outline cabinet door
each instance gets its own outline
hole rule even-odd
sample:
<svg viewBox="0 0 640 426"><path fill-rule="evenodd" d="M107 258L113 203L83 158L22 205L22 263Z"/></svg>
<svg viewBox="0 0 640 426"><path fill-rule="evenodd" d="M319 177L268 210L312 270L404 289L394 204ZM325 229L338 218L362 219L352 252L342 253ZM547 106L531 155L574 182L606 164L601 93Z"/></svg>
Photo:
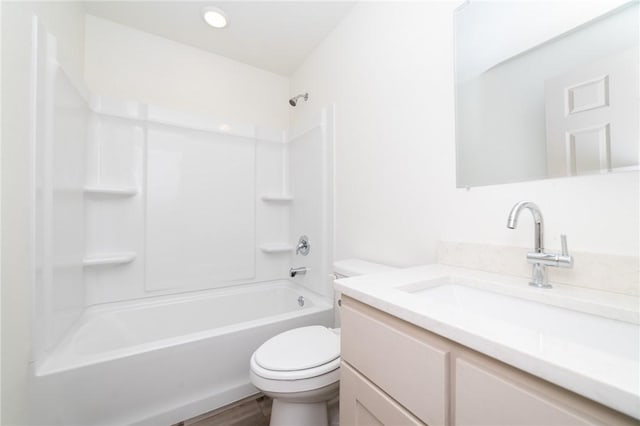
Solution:
<svg viewBox="0 0 640 426"><path fill-rule="evenodd" d="M420 420L432 426L443 426L449 424L448 415L448 386L449 352L440 339L410 324L359 304L348 298L343 298L341 345L343 359L412 413Z"/></svg>
<svg viewBox="0 0 640 426"><path fill-rule="evenodd" d="M455 364L455 424L459 426L467 425L479 426L483 425L492 426L506 426L543 425L547 426L604 425L599 421L581 413L575 412L559 402L538 393L519 383L477 364L457 358Z"/></svg>
<svg viewBox="0 0 640 426"><path fill-rule="evenodd" d="M340 414L340 424L351 426L405 426L425 425L396 402L358 373L347 364L342 361L341 369Z"/></svg>

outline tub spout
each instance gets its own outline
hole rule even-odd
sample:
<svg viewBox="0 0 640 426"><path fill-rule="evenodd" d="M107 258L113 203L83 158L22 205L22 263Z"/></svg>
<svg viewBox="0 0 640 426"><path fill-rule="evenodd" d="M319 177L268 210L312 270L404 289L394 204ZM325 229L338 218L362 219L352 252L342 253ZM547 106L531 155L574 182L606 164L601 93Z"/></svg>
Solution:
<svg viewBox="0 0 640 426"><path fill-rule="evenodd" d="M289 272L291 277L295 277L298 274L305 274L310 270L306 267L302 266L303 267L290 268Z"/></svg>

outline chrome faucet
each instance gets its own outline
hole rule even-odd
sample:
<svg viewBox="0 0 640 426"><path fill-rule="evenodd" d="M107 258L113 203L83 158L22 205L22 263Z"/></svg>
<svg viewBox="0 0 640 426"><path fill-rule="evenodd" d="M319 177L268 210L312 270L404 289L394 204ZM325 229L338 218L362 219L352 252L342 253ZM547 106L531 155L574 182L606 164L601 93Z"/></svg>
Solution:
<svg viewBox="0 0 640 426"><path fill-rule="evenodd" d="M532 279L529 284L532 286L543 288L549 288L553 287L549 283L546 268L548 266L571 268L573 265L573 258L568 252L566 235L561 235L562 254L544 253L544 224L541 211L537 205L528 201L522 201L515 204L509 213L507 223L508 229L515 229L520 212L524 209L530 210L533 216L534 222L534 252L527 253L527 261L532 264Z"/></svg>

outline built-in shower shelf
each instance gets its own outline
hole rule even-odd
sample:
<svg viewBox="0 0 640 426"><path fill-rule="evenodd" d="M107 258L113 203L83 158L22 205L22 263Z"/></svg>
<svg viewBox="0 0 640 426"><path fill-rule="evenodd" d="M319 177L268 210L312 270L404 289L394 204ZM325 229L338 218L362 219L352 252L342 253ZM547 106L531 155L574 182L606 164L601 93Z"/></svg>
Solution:
<svg viewBox="0 0 640 426"><path fill-rule="evenodd" d="M124 197L136 195L138 191L136 187L118 186L89 185L84 187L84 192L90 194L97 194L113 196L120 196Z"/></svg>
<svg viewBox="0 0 640 426"><path fill-rule="evenodd" d="M266 194L262 195L262 200L268 202L289 202L293 201L294 197L290 194Z"/></svg>
<svg viewBox="0 0 640 426"><path fill-rule="evenodd" d="M135 252L118 252L116 253L105 253L88 255L84 258L83 262L84 266L116 265L129 263L135 260L137 255Z"/></svg>
<svg viewBox="0 0 640 426"><path fill-rule="evenodd" d="M272 243L270 244L264 244L259 247L263 252L268 253L282 253L289 252L293 251L294 247L290 244L284 243Z"/></svg>

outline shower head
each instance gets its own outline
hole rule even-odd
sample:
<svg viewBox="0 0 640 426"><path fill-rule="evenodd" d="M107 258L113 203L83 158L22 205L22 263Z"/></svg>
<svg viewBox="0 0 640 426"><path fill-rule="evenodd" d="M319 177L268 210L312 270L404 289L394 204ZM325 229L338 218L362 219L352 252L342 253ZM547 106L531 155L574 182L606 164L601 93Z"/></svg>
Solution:
<svg viewBox="0 0 640 426"><path fill-rule="evenodd" d="M294 97L289 100L289 104L294 107L297 105L297 101L299 98L303 98L305 102L306 101L308 100L309 94L307 93L303 93L305 94L301 94Z"/></svg>

